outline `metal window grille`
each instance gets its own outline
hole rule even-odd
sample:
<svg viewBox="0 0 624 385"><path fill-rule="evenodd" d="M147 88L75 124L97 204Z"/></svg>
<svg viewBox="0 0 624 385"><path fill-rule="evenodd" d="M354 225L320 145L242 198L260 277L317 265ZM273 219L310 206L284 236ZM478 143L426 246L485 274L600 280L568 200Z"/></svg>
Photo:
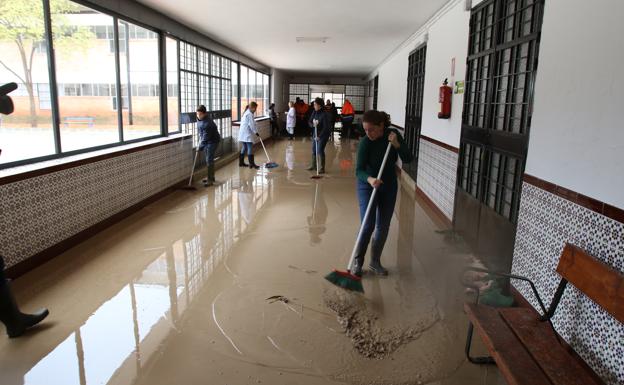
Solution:
<svg viewBox="0 0 624 385"><path fill-rule="evenodd" d="M516 224L530 128L533 98L533 92L539 48L539 40L542 21L543 0L489 0L476 7L471 13L464 105L462 120L462 142L460 150L460 165L458 171L458 186L479 201L510 221Z"/></svg>

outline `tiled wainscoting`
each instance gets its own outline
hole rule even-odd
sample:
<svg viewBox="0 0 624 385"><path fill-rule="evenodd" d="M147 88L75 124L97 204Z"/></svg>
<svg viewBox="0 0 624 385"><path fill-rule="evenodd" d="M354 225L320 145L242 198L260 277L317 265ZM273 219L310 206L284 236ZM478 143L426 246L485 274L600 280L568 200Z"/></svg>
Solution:
<svg viewBox="0 0 624 385"><path fill-rule="evenodd" d="M192 160L192 142L189 138L172 141L97 161L85 162L69 168L0 185L0 252L4 257L9 268L47 249L168 188L188 178Z"/></svg>
<svg viewBox="0 0 624 385"><path fill-rule="evenodd" d="M526 276L534 281L547 306L552 298L560 279L555 270L562 250L566 242L579 246L620 272L624 272L624 224L525 181L523 185L522 195L512 268L513 273ZM557 330L563 337L609 385L624 384L624 325L612 317L596 304L569 284L553 321ZM539 308L529 287L515 280L514 285L534 307Z"/></svg>
<svg viewBox="0 0 624 385"><path fill-rule="evenodd" d="M456 177L458 158L458 153L452 147L443 145L425 137L421 137L420 142L418 163L417 186L420 190L426 194L429 198L446 217L451 221L453 217Z"/></svg>

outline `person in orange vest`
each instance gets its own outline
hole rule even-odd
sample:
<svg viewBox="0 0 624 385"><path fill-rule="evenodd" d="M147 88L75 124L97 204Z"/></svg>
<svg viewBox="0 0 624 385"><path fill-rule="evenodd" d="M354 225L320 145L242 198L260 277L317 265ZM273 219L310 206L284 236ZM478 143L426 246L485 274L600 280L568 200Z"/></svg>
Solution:
<svg viewBox="0 0 624 385"><path fill-rule="evenodd" d="M345 99L343 105L341 113L342 130L341 137L350 136L352 124L354 120L355 111L353 106L348 99Z"/></svg>
<svg viewBox="0 0 624 385"><path fill-rule="evenodd" d="M307 104L301 99L296 97L295 108L297 120L297 124L296 126L301 130L305 130L307 126L306 114L307 114L309 108Z"/></svg>

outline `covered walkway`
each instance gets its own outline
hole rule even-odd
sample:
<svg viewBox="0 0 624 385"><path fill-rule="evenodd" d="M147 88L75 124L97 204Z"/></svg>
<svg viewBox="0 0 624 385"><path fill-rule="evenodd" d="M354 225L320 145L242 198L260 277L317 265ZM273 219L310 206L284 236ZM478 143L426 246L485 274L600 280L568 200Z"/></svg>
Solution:
<svg viewBox="0 0 624 385"><path fill-rule="evenodd" d="M310 172L304 170L309 156L309 140L278 141L269 148L281 167L256 171L239 168L233 162L217 172L219 186L194 192L176 191L14 282L14 290L26 310L43 302L54 311L44 325L20 340L0 339L0 383L7 384L256 384L498 384L497 368L473 366L465 361L462 348L467 322L462 310L463 292L458 283L459 270L472 259L465 245L431 218L406 184L402 186L383 260L391 272L388 277L364 276L365 297L335 289L323 279L324 274L347 263L358 224L353 165L357 141L331 142L328 146L328 175L317 182L309 178Z"/></svg>

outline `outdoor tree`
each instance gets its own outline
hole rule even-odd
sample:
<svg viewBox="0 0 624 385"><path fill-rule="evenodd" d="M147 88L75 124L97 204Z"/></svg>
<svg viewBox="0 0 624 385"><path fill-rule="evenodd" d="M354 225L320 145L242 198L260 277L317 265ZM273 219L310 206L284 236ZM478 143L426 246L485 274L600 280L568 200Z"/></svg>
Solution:
<svg viewBox="0 0 624 385"><path fill-rule="evenodd" d="M26 88L30 103L30 123L32 127L37 127L37 115L33 79L33 61L36 57L35 52L38 44L45 44L46 38L42 0L0 0L0 42L13 42L17 45L21 67L8 63L5 57L0 56L0 64L18 79ZM55 48L65 49L69 47L84 48L93 36L89 28L72 25L65 15L78 12L80 6L68 0L50 0L50 6L52 17L52 29L54 37Z"/></svg>

